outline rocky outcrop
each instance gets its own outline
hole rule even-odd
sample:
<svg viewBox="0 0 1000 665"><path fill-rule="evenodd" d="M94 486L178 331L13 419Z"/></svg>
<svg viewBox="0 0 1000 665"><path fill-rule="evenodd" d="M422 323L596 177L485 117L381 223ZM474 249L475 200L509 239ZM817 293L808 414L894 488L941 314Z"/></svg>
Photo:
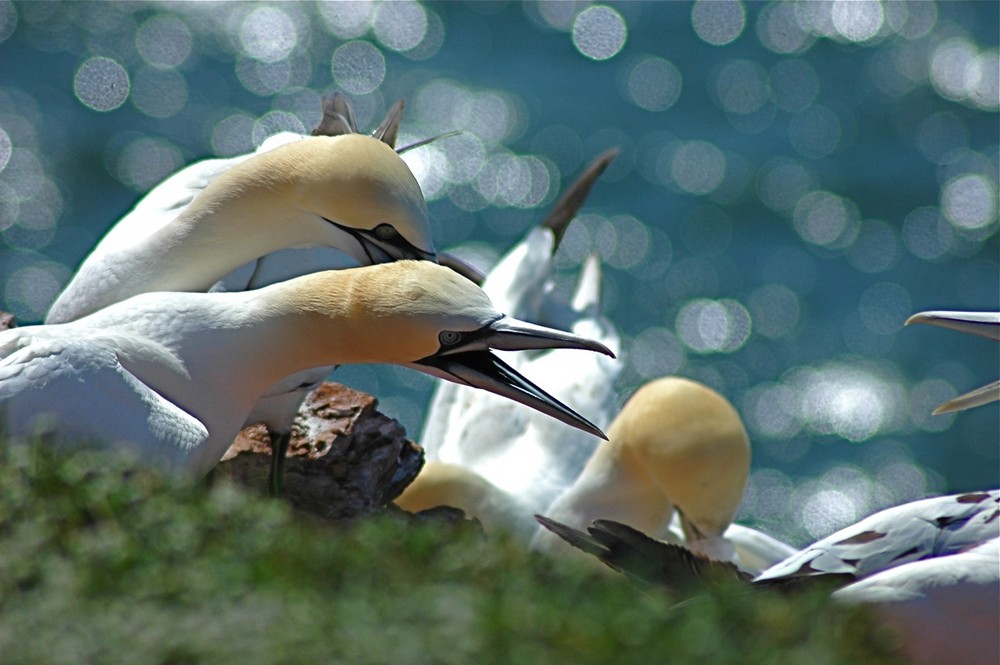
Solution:
<svg viewBox="0 0 1000 665"><path fill-rule="evenodd" d="M423 466L423 449L407 439L404 429L398 422L378 412L376 397L327 381L310 394L296 418L286 464L283 497L297 510L321 518L339 520L353 519L381 511L407 487ZM271 444L269 434L261 424L245 428L236 439L216 471L257 490L264 490L271 462Z"/></svg>

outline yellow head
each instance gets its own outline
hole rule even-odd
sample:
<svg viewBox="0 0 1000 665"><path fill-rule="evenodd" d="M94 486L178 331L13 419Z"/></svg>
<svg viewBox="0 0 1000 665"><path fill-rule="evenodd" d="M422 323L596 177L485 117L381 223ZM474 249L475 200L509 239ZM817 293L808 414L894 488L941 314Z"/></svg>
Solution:
<svg viewBox="0 0 1000 665"><path fill-rule="evenodd" d="M477 285L448 268L425 261L398 261L388 264L310 274L255 291L243 316L269 322L270 329L283 334L282 359L284 374L319 365L367 363L395 363L451 381L481 388L521 403L595 435L604 436L597 427L533 384L489 351L493 349L510 351L532 349L573 348L613 355L603 344L568 333L505 317L494 309L485 293Z"/></svg>
<svg viewBox="0 0 1000 665"><path fill-rule="evenodd" d="M734 519L743 497L749 473L750 446L748 437L738 413L724 397L700 383L677 377L665 377L646 384L631 397L608 430L609 440L621 449L620 463L629 467L629 477L645 477L660 490L665 500L675 505L683 514L686 524L707 537L721 534Z"/></svg>
<svg viewBox="0 0 1000 665"><path fill-rule="evenodd" d="M362 265L402 259L436 260L425 201L418 184L405 162L389 146L375 138L358 134L306 137L255 156L235 166L212 182L192 204L188 217L194 219L221 212L238 221L237 227L244 243L259 243L266 252L287 247L330 246L346 252Z"/></svg>
<svg viewBox="0 0 1000 665"><path fill-rule="evenodd" d="M501 316L493 307L485 293L475 284L451 270L426 261L399 261L364 268L316 273L299 278L276 291L271 301L278 307L300 312L313 320L315 340L308 343L336 349L337 364L360 363L385 363L408 364L438 353L458 334L480 331Z"/></svg>

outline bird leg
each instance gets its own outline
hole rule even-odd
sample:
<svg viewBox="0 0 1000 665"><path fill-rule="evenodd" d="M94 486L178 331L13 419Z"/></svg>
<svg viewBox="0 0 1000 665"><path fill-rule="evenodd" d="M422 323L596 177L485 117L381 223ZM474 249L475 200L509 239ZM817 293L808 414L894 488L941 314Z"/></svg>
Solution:
<svg viewBox="0 0 1000 665"><path fill-rule="evenodd" d="M281 496L283 488L283 479L285 460L290 443L291 433L290 429L283 432L279 433L269 431L271 442L271 449L272 455L270 468L267 485L267 491L269 495L276 497Z"/></svg>

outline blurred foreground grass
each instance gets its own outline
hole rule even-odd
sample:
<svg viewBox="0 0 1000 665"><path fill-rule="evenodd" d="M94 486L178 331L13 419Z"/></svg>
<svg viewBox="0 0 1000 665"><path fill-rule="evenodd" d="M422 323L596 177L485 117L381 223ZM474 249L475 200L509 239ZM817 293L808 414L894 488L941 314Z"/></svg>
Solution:
<svg viewBox="0 0 1000 665"><path fill-rule="evenodd" d="M529 554L517 542L438 524L415 525L391 516L335 528L292 515L283 504L249 494L227 482L197 483L158 476L123 459L90 452L59 458L38 447L0 447L0 661L6 665L25 663L460 663L767 663L892 663L891 638L874 625L865 611L835 606L821 594L790 599L768 595L718 592L677 610L658 592L644 593L618 577Z"/></svg>

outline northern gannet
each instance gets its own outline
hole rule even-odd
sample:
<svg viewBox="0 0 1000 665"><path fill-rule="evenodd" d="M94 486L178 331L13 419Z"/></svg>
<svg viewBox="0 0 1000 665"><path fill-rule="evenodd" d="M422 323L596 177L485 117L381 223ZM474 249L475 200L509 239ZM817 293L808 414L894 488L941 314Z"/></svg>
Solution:
<svg viewBox="0 0 1000 665"><path fill-rule="evenodd" d="M353 260L333 267L350 267L404 258L436 261L425 201L411 171L391 146L379 138L352 133L303 137L289 132L273 137L255 153L226 159L209 159L186 167L153 189L124 217L114 225L90 253L48 311L45 323L68 322L131 296L148 291L206 291L227 274L270 253L287 248L322 247L338 250ZM317 131L333 132L328 111ZM239 285L239 291L268 283L252 281ZM280 281L297 274L278 274L272 281Z"/></svg>
<svg viewBox="0 0 1000 665"><path fill-rule="evenodd" d="M859 579L880 571L925 559L954 554L1000 536L1000 491L994 490L928 498L883 510L818 541L762 572L754 581L777 580L840 574Z"/></svg>
<svg viewBox="0 0 1000 665"><path fill-rule="evenodd" d="M449 384L440 384L435 390L420 439L429 460L464 466L511 495L519 504L527 507L526 517L544 508L576 477L599 440L547 419L509 408L509 404L490 395ZM611 150L597 157L557 202L550 213L499 261L486 277L483 287L497 307L522 319L565 330L598 340L617 352L620 342L614 326L600 314L600 265L595 255L586 260L573 301L568 304L553 293L553 256L561 238L597 178L619 151ZM537 354L519 354L508 361L529 379L550 385L576 410L588 413L601 428L611 421L615 402L614 382L621 370L621 363L554 351Z"/></svg>
<svg viewBox="0 0 1000 665"><path fill-rule="evenodd" d="M901 649L913 663L921 665L996 665L1000 656L1000 537L948 556L915 561L874 574L835 592L832 597L845 602L870 604L881 622L891 627L898 636Z"/></svg>
<svg viewBox="0 0 1000 665"><path fill-rule="evenodd" d="M813 544L754 578L751 588L793 589L803 583L824 582L843 586L832 594L840 602L869 604L877 617L897 633L901 650L911 662L927 665L984 665L996 663L1000 649L997 627L1000 622L1000 491L994 490L923 499L880 511ZM651 581L673 585L683 581L690 570L703 580L750 581L725 568L687 557L682 553L613 524L595 524L588 534L559 531L609 564Z"/></svg>
<svg viewBox="0 0 1000 665"><path fill-rule="evenodd" d="M403 261L376 266L311 274L257 290L237 293L151 293L138 295L70 323L16 328L0 333L0 410L6 414L8 433L20 437L31 435L37 427L54 422L53 436L73 441L122 442L149 460L198 475L211 470L230 444L259 395L281 377L320 364L393 363L500 394L599 436L599 429L503 364L490 350L573 348L612 353L600 343L503 316L476 285L451 270L428 262Z"/></svg>
<svg viewBox="0 0 1000 665"><path fill-rule="evenodd" d="M1000 312L928 311L911 315L903 324L923 323L943 327L1000 341ZM964 394L938 406L934 411L935 415L972 408L1000 400L1000 380Z"/></svg>
<svg viewBox="0 0 1000 665"><path fill-rule="evenodd" d="M51 308L45 322L63 324L130 296L151 291L236 291L255 288L316 271L377 263L404 258L437 260L423 197L415 178L393 148L403 103L397 103L370 137L359 134L348 100L338 93L324 101L324 115L311 138L287 132L269 138L255 153L226 159L208 159L186 167L156 187L107 233L85 260ZM275 468L269 483L277 493L292 420L306 394L334 368L316 367L284 378L266 391L248 416L247 424L265 423L275 444Z"/></svg>
<svg viewBox="0 0 1000 665"><path fill-rule="evenodd" d="M793 548L753 529L731 525L743 498L749 473L750 442L738 412L724 397L700 383L678 377L664 377L645 384L626 403L608 430L609 441L599 444L577 480L541 514L555 521L580 530L596 520L617 520L645 533L675 538L693 550L715 559L733 561L748 571L757 572L794 552ZM561 541L546 529L537 530L531 545L539 550L552 550ZM681 534L669 532L675 513L679 514Z"/></svg>

